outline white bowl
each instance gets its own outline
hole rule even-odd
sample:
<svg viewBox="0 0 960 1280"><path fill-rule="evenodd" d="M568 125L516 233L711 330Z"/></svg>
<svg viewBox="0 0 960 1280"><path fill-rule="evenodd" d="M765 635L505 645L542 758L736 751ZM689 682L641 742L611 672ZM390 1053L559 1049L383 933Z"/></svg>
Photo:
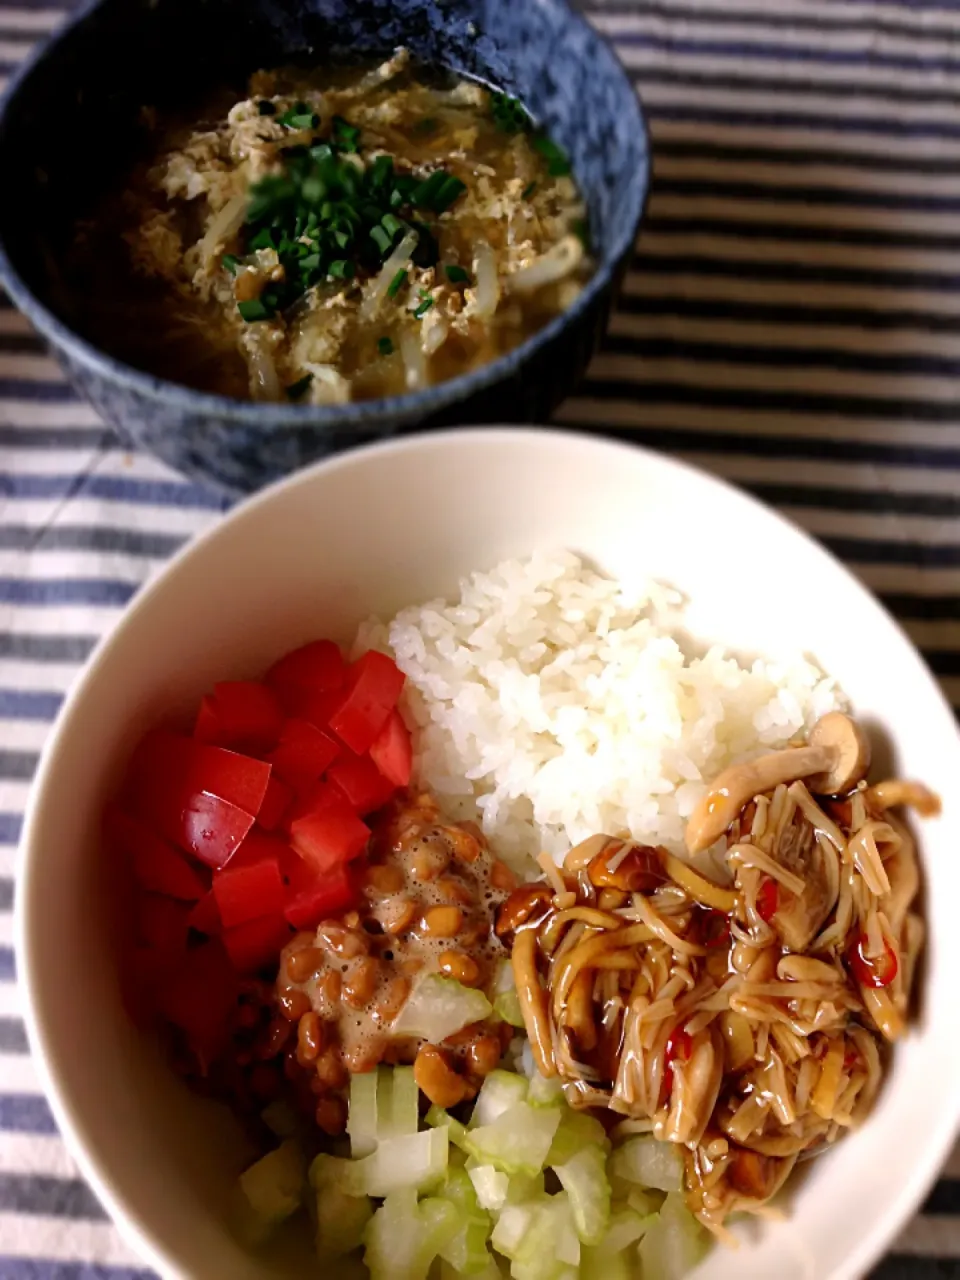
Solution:
<svg viewBox="0 0 960 1280"><path fill-rule="evenodd" d="M188 1093L128 1024L120 1005L104 920L104 868L98 854L98 816L123 757L147 723L177 707L187 708L213 680L256 674L287 648L324 634L346 642L361 618L454 589L461 574L537 548L579 550L616 575L658 576L690 594L693 630L748 652L805 649L839 680L858 708L891 740L898 769L929 784L945 798L943 815L920 832L929 934L919 1019L897 1051L877 1108L864 1128L814 1164L796 1186L786 1221L762 1224L736 1254L715 1248L695 1275L703 1280L845 1280L864 1274L915 1209L949 1149L960 1115L960 1061L955 979L960 972L960 934L954 915L960 892L960 743L952 714L918 655L894 623L844 569L797 530L741 493L663 456L571 434L499 429L417 437L344 456L298 475L246 503L178 557L135 601L74 689L45 753L25 823L17 942L33 1049L58 1123L85 1174L133 1247L162 1274L194 1280L241 1280L310 1274L290 1260L254 1260L233 1244L222 1210L243 1156L229 1120Z"/></svg>

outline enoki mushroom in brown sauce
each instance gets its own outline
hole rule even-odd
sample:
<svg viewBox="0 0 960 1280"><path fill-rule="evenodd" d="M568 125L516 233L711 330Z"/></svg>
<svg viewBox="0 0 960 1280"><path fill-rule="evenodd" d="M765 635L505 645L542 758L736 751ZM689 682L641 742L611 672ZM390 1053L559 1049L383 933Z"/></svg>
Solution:
<svg viewBox="0 0 960 1280"><path fill-rule="evenodd" d="M816 724L804 743L725 771L690 818L686 841L691 852L713 847L723 854L729 881L721 885L670 852L599 834L569 852L559 881L525 884L499 909L496 933L511 945L517 990L535 1061L544 1076L559 1076L568 1102L577 1107L603 1107L628 1118L632 1129L684 1146L688 1204L703 1224L720 1235L730 1212L759 1209L783 1184L798 1159L822 1150L866 1116L881 1084L884 1046L905 1030L913 972L924 935L920 918L912 909L919 882L915 845L908 828L891 810L906 803L927 816L938 809L938 799L919 784L887 779L868 787L869 749L863 730L850 717L834 712Z"/></svg>

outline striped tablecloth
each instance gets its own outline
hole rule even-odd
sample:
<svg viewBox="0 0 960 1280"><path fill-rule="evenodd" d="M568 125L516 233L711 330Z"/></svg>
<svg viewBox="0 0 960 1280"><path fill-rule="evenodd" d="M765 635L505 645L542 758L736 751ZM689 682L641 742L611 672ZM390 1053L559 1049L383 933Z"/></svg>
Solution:
<svg viewBox="0 0 960 1280"><path fill-rule="evenodd" d="M684 457L748 488L819 537L886 601L925 653L955 705L960 705L960 56L960 2L945 0L610 0L590 8L593 20L612 39L643 93L653 125L655 182L647 223L609 339L585 386L557 415L566 425L607 428ZM141 585L184 540L213 524L225 503L144 456L130 454L71 393L25 322L0 298L0 1277L4 1280L131 1280L146 1277L76 1173L36 1084L20 1015L11 941L17 840L27 789L49 725L90 649ZM960 1152L876 1276L885 1280L960 1276ZM57 0L0 0L0 82L62 16Z"/></svg>

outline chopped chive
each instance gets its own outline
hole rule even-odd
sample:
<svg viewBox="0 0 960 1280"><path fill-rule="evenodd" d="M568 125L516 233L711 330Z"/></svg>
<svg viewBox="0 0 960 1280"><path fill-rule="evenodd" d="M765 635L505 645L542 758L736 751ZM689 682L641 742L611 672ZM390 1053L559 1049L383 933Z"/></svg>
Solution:
<svg viewBox="0 0 960 1280"><path fill-rule="evenodd" d="M404 269L400 269L393 278L387 290L387 296L392 298L396 296L406 281L408 272Z"/></svg>
<svg viewBox="0 0 960 1280"><path fill-rule="evenodd" d="M249 242L249 248L254 251L264 249L271 249L275 248L272 230L269 228L262 228Z"/></svg>
<svg viewBox="0 0 960 1280"><path fill-rule="evenodd" d="M272 116L276 114L276 108L273 102L263 99L258 102L258 111L261 116Z"/></svg>
<svg viewBox="0 0 960 1280"><path fill-rule="evenodd" d="M350 260L340 259L331 262L328 271L328 275L335 278L350 279L354 276L354 265Z"/></svg>
<svg viewBox="0 0 960 1280"><path fill-rule="evenodd" d="M375 193L380 193L384 192L389 183L393 173L393 159L387 155L379 155L372 162L366 173L366 182L368 190Z"/></svg>
<svg viewBox="0 0 960 1280"><path fill-rule="evenodd" d="M309 373L300 379L286 387L286 395L291 400L297 400L301 398L308 389L311 383L313 375Z"/></svg>
<svg viewBox="0 0 960 1280"><path fill-rule="evenodd" d="M456 177L450 174L433 197L432 207L435 212L442 213L453 204L466 189L466 184Z"/></svg>
<svg viewBox="0 0 960 1280"><path fill-rule="evenodd" d="M444 269L447 279L452 283L469 283L470 277L466 270L460 266L455 264L447 264Z"/></svg>
<svg viewBox="0 0 960 1280"><path fill-rule="evenodd" d="M221 259L222 267L232 275L236 275L242 264L239 258L231 254L224 254Z"/></svg>
<svg viewBox="0 0 960 1280"><path fill-rule="evenodd" d="M532 139L532 145L544 158L547 162L548 172L551 176L565 176L571 173L570 163L565 153L560 147L544 134L538 133Z"/></svg>
<svg viewBox="0 0 960 1280"><path fill-rule="evenodd" d="M396 238L404 229L404 223L392 213L386 213L381 220L381 224L391 237Z"/></svg>
<svg viewBox="0 0 960 1280"><path fill-rule="evenodd" d="M313 253L305 256L299 260L299 267L301 271L309 272L319 267L321 258L319 253Z"/></svg>
<svg viewBox="0 0 960 1280"><path fill-rule="evenodd" d="M293 130L300 130L316 128L319 124L319 116L305 108L302 111L298 109L302 104L298 104L297 108L292 109L283 114L279 119L279 123Z"/></svg>
<svg viewBox="0 0 960 1280"><path fill-rule="evenodd" d="M433 305L434 300L430 295L424 296L421 294L422 300L413 313L414 318L418 319L422 318Z"/></svg>
<svg viewBox="0 0 960 1280"><path fill-rule="evenodd" d="M323 142L318 144L312 145L309 149L310 156L317 162L322 162L331 158L333 153L329 143Z"/></svg>
<svg viewBox="0 0 960 1280"><path fill-rule="evenodd" d="M371 228L369 233L370 237L375 243L382 254L387 254L392 246L392 238L382 226L376 226Z"/></svg>
<svg viewBox="0 0 960 1280"><path fill-rule="evenodd" d="M535 192L538 185L535 180L529 183L524 189L522 193L522 199L526 200L530 199Z"/></svg>
<svg viewBox="0 0 960 1280"><path fill-rule="evenodd" d="M273 309L261 298L237 303L239 313L246 323L250 323L269 319L273 314Z"/></svg>
<svg viewBox="0 0 960 1280"><path fill-rule="evenodd" d="M421 182L411 194L411 202L418 207L427 208L433 208L433 201L447 179L446 171L442 169L437 169L426 179Z"/></svg>
<svg viewBox="0 0 960 1280"><path fill-rule="evenodd" d="M378 350L381 356L388 356L393 353L394 347L392 340L385 335L378 340Z"/></svg>
<svg viewBox="0 0 960 1280"><path fill-rule="evenodd" d="M529 130L531 126L530 116L520 101L516 98L504 93L493 93L491 97L491 111L495 124L504 132L513 134Z"/></svg>
<svg viewBox="0 0 960 1280"><path fill-rule="evenodd" d="M332 134L334 145L339 149L346 152L357 152L360 138L360 128L351 124L342 117L334 116L332 123Z"/></svg>

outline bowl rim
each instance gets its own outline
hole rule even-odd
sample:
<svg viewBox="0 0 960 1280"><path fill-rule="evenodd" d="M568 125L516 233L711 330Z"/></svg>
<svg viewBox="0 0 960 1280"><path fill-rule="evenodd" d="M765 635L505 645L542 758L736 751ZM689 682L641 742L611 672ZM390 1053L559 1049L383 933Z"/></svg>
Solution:
<svg viewBox="0 0 960 1280"><path fill-rule="evenodd" d="M46 742L28 799L19 844L14 936L23 1014L33 1062L59 1131L89 1183L127 1243L162 1275L176 1273L165 1246L126 1204L123 1190L92 1154L96 1144L86 1142L87 1122L62 1099L47 1050L47 1033L38 1016L32 955L37 931L28 924L43 893L36 833L61 740L75 730L72 720L98 670L110 660L137 608L163 592L185 561L202 554L209 543L223 536L231 521L242 520L296 486L311 486L318 474L334 473L364 462L367 454L385 457L438 448L444 450L482 441L489 447L549 447L552 442L609 455L611 462L641 455L647 466L664 475L678 475L749 507L799 540L814 567L817 562L840 574L850 591L889 626L915 655L928 680L930 695L939 703L948 721L956 723L941 687L906 632L856 576L813 537L782 514L731 483L686 462L639 445L581 431L498 425L450 429L372 443L322 460L272 484L236 505L210 528L181 548L139 592L96 646L68 694ZM847 1280L863 1276L885 1254L894 1238L913 1215L940 1172L960 1129L960 1079L958 1075L952 1092L943 1099L944 1123L926 1134L924 1144L898 1188L896 1200L882 1222L871 1223L836 1275Z"/></svg>
<svg viewBox="0 0 960 1280"><path fill-rule="evenodd" d="M591 57L605 59L607 73L623 92L625 109L632 111L643 150L643 178L636 206L623 232L615 238L605 262L601 262L573 303L516 348L474 370L417 391L339 406L288 404L242 400L200 391L137 369L95 345L62 321L18 273L0 234L0 282L13 301L54 349L95 377L147 400L190 413L223 416L267 432L279 427L362 425L381 418L402 420L439 411L511 376L568 328L574 325L615 281L635 243L648 204L652 171L651 134L641 96L609 40L578 11L561 0L537 0L539 7L550 7L586 35ZM1 132L21 92L67 38L96 12L113 0L87 0L48 38L39 43L15 71L0 98L0 128Z"/></svg>

